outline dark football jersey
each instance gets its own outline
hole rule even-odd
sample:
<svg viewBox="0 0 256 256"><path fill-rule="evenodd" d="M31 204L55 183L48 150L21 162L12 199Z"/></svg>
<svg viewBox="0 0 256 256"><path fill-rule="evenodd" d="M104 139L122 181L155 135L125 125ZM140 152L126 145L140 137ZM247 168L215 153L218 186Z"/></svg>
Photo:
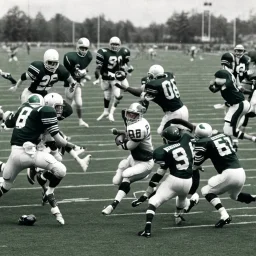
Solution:
<svg viewBox="0 0 256 256"><path fill-rule="evenodd" d="M228 104L232 105L237 104L245 100L245 98L242 92L237 87L235 78L230 72L226 70L222 70L222 72L224 72L227 74L229 78L227 80L226 78L226 83L222 86L220 91L223 98Z"/></svg>
<svg viewBox="0 0 256 256"><path fill-rule="evenodd" d="M22 146L26 141L31 142L38 145L40 135L44 133L47 130L50 134L52 136L56 135L59 131L58 123L57 119L56 112L52 107L48 106L33 108L27 103L24 103L15 114L14 119L16 120L11 139L11 145Z"/></svg>
<svg viewBox="0 0 256 256"><path fill-rule="evenodd" d="M80 82L81 78L84 78L80 76L77 71L77 68L81 70L86 69L92 60L93 59L92 55L90 51L89 50L85 56L81 56L76 53L78 52L69 52L64 55L63 63L65 67L70 73L74 79L78 82ZM68 82L65 82L65 87L67 87L69 86Z"/></svg>
<svg viewBox="0 0 256 256"><path fill-rule="evenodd" d="M104 81L105 77L107 80L108 72L114 73L117 71L121 70L123 66L129 62L130 55L130 51L126 48L122 47L118 52L110 50L112 49L107 48L103 48L98 50L96 57L96 65L101 68L101 72L102 78Z"/></svg>
<svg viewBox="0 0 256 256"><path fill-rule="evenodd" d="M146 92L150 94L153 92L155 94L155 98L152 101L159 105L162 109L165 112L169 111L173 112L179 109L183 106L183 104L180 98L180 94L176 85L176 83L173 74L169 72L165 72L166 76L166 77L153 80L148 80L145 85L144 90Z"/></svg>
<svg viewBox="0 0 256 256"><path fill-rule="evenodd" d="M205 160L209 158L212 162L214 166L218 173L222 173L225 169L232 169L241 168L240 163L233 148L232 143L230 137L221 133L208 138L200 139L194 142L194 164L199 167Z"/></svg>
<svg viewBox="0 0 256 256"><path fill-rule="evenodd" d="M250 59L250 63L251 62L255 64L256 64L256 51L251 51L247 53L249 54L248 55Z"/></svg>
<svg viewBox="0 0 256 256"><path fill-rule="evenodd" d="M44 63L41 61L34 61L36 62L32 62L28 68L27 73L30 77L32 80L32 82L29 87L29 91L33 93L37 93L43 96L47 95L47 90L49 90L53 85L55 83L59 81L66 81L70 76L70 74L66 68L61 64L60 64L55 73L53 73L49 71L44 67Z"/></svg>
<svg viewBox="0 0 256 256"><path fill-rule="evenodd" d="M164 169L169 168L170 174L177 177L185 179L191 178L193 173L192 167L193 163L193 150L191 140L194 138L189 134L184 132L180 141L169 144L163 145L155 149L153 153L153 158L156 163L160 164Z"/></svg>

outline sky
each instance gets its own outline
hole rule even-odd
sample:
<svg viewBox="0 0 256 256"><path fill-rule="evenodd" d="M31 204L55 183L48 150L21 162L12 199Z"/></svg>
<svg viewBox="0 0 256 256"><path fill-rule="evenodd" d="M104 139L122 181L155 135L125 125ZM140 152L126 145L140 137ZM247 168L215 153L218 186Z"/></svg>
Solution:
<svg viewBox="0 0 256 256"><path fill-rule="evenodd" d="M44 16L48 20L53 17L56 13L60 13L72 20L78 22L82 22L85 18L89 18L104 14L106 19L109 19L115 22L122 20L129 20L136 26L140 26L144 27L154 22L159 23L165 23L172 14L175 11L179 12L183 10L186 11L196 10L200 13L203 9L203 2L211 2L212 6L210 10L216 15L223 15L229 20L239 17L241 19L245 19L249 17L250 12L256 13L256 0L211 0L213 1L205 0L69 0L0 0L1 5L0 12L0 17L7 13L10 8L16 5L22 10L34 17L40 11Z"/></svg>

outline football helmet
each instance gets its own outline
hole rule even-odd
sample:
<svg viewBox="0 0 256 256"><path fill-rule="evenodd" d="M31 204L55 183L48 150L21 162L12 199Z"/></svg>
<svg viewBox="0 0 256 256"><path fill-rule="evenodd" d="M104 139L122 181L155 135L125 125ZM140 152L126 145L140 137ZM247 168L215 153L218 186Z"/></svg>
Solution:
<svg viewBox="0 0 256 256"><path fill-rule="evenodd" d="M109 42L110 48L112 51L118 51L120 49L121 45L121 40L117 37L112 37Z"/></svg>
<svg viewBox="0 0 256 256"><path fill-rule="evenodd" d="M164 68L160 65L159 65L155 64L157 65L152 65L149 69L148 74L147 72L148 77L150 80L155 79L164 75Z"/></svg>
<svg viewBox="0 0 256 256"><path fill-rule="evenodd" d="M57 93L51 93L47 94L44 98L45 104L46 106L50 106L54 108L56 112L58 118L59 117L62 115L63 111L63 99L61 95Z"/></svg>
<svg viewBox="0 0 256 256"><path fill-rule="evenodd" d="M215 75L215 84L217 85L221 85L225 84L228 79L230 79L230 73L226 70L220 70L216 72Z"/></svg>
<svg viewBox="0 0 256 256"><path fill-rule="evenodd" d="M36 221L36 217L32 214L28 215L22 215L19 219L18 221L19 225L23 225L32 226Z"/></svg>
<svg viewBox="0 0 256 256"><path fill-rule="evenodd" d="M211 137L213 132L212 127L207 123L200 123L196 126L195 131L195 137L200 138Z"/></svg>
<svg viewBox="0 0 256 256"><path fill-rule="evenodd" d="M27 103L28 101L29 105L33 107L34 108L42 106L44 106L44 98L39 94L31 94L28 98Z"/></svg>
<svg viewBox="0 0 256 256"><path fill-rule="evenodd" d="M89 46L90 46L90 42L87 38L84 37L80 38L77 42L76 46L76 50L78 54L78 55L83 57L87 54Z"/></svg>
<svg viewBox="0 0 256 256"><path fill-rule="evenodd" d="M162 131L161 135L165 144L169 144L174 142L178 142L181 138L181 136L180 129L178 127L174 126L170 126L166 128Z"/></svg>
<svg viewBox="0 0 256 256"><path fill-rule="evenodd" d="M125 110L125 116L128 122L131 123L135 123L139 121L143 118L143 114L146 112L146 108L144 107L139 103L132 103L129 107L129 108Z"/></svg>
<svg viewBox="0 0 256 256"><path fill-rule="evenodd" d="M59 53L54 49L48 49L44 54L44 65L47 70L53 73L55 73L57 69L59 66Z"/></svg>
<svg viewBox="0 0 256 256"><path fill-rule="evenodd" d="M221 57L221 65L224 66L224 70L225 68L226 66L229 69L233 70L235 65L235 58L233 54L228 52L226 53L224 53Z"/></svg>
<svg viewBox="0 0 256 256"><path fill-rule="evenodd" d="M238 45L236 45L234 49L234 53L236 57L240 58L244 55L245 51L244 46L240 44Z"/></svg>

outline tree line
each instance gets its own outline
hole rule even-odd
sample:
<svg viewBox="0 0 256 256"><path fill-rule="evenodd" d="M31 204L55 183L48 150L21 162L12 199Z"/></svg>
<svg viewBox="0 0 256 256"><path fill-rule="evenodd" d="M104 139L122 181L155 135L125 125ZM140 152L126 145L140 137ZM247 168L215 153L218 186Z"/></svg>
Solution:
<svg viewBox="0 0 256 256"><path fill-rule="evenodd" d="M201 29L202 25L202 13L193 11L189 13L183 11L174 13L170 16L166 23L162 24L153 23L146 27L136 27L130 20L116 22L106 19L104 15L100 17L100 38L102 42L108 42L111 36L117 36L121 38L124 43L167 43L193 43L200 42L202 33ZM0 41L11 42L25 41L58 42L72 42L72 21L63 15L58 13L48 21L46 20L40 11L35 18L31 18L17 6L13 6L0 20ZM228 21L224 16L219 16L211 15L211 38L213 43L232 43L233 39L233 21ZM91 42L97 43L97 23L98 17L92 18L85 18L83 22L75 22L75 39L85 36L89 38ZM236 41L239 43L247 35L252 35L256 30L256 14L251 14L247 20L237 19L236 24L237 36ZM208 20L207 15L205 18L205 32L207 35Z"/></svg>

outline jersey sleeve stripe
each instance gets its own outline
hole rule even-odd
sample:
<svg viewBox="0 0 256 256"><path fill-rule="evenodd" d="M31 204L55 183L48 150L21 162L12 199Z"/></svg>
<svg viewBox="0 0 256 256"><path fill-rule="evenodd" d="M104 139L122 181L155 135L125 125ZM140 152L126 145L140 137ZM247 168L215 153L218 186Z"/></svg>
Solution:
<svg viewBox="0 0 256 256"><path fill-rule="evenodd" d="M35 79L35 76L31 73L29 71L25 72L28 74L31 79Z"/></svg>
<svg viewBox="0 0 256 256"><path fill-rule="evenodd" d="M35 67L31 65L28 67L32 69L39 74L40 70Z"/></svg>
<svg viewBox="0 0 256 256"><path fill-rule="evenodd" d="M69 64L70 66L71 64L69 60L67 55L66 58L66 59Z"/></svg>
<svg viewBox="0 0 256 256"><path fill-rule="evenodd" d="M57 122L57 117L54 117L50 118L44 118L40 119L43 121L50 120L56 120Z"/></svg>
<svg viewBox="0 0 256 256"><path fill-rule="evenodd" d="M51 133L51 132L58 131L59 131L59 129L58 125L54 125L49 127L48 126L47 131Z"/></svg>
<svg viewBox="0 0 256 256"><path fill-rule="evenodd" d="M104 59L104 58L101 54L97 53L96 57L98 57L102 59Z"/></svg>

